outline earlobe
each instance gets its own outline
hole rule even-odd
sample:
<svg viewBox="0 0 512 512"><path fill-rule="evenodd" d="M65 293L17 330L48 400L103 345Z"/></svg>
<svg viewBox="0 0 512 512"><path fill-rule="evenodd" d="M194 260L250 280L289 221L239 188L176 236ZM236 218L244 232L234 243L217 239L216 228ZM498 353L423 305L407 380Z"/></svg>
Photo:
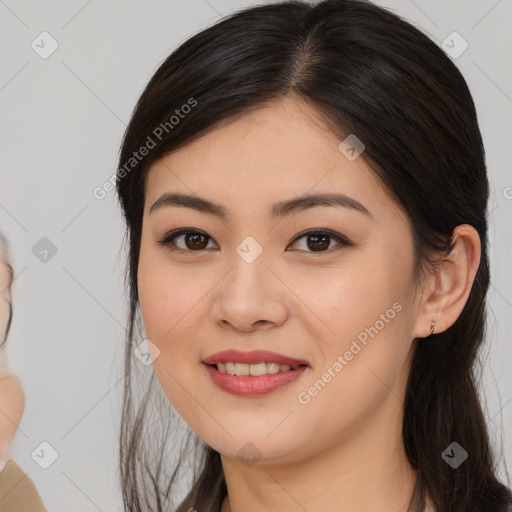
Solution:
<svg viewBox="0 0 512 512"><path fill-rule="evenodd" d="M414 337L425 338L444 331L453 325L462 312L470 294L480 262L481 250L480 238L476 229L469 225L465 224L455 227L452 236L452 242L453 246L451 252L437 263L436 272L429 277L434 281L424 299L415 328Z"/></svg>
<svg viewBox="0 0 512 512"><path fill-rule="evenodd" d="M431 323L430 331L430 335L433 335L435 331L435 328L437 320L435 319L433 319Z"/></svg>

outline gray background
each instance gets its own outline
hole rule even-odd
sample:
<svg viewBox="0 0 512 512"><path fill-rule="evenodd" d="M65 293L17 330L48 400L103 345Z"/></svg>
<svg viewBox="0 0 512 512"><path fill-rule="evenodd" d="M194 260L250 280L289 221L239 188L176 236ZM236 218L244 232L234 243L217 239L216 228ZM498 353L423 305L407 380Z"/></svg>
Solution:
<svg viewBox="0 0 512 512"><path fill-rule="evenodd" d="M139 94L161 61L183 40L232 11L257 2L245 0L130 1L67 0L45 2L0 0L2 64L0 72L0 181L0 226L10 241L15 275L13 324L8 343L8 357L11 368L23 381L27 404L11 455L35 482L49 511L112 511L121 509L117 463L117 441L122 380L122 351L126 314L122 272L124 258L120 250L124 227L112 192L103 200L94 199L91 191L113 175L122 134ZM393 9L440 43L455 30L470 44L467 50L454 61L467 80L477 106L492 187L490 232L492 284L489 295L490 315L488 349L485 354L484 393L491 432L498 446L503 442L504 460L512 467L512 275L511 271L512 172L511 0L396 0L375 2ZM30 455L45 440L58 452L58 459L47 469L42 469ZM30 45L44 31L48 31L60 46L45 60ZM32 249L46 236L58 251L41 262Z"/></svg>

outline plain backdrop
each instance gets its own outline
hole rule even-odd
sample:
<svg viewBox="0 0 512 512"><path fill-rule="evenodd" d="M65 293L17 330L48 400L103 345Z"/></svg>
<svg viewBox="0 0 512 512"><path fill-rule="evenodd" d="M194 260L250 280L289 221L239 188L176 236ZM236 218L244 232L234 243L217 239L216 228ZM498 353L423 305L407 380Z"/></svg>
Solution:
<svg viewBox="0 0 512 512"><path fill-rule="evenodd" d="M26 408L11 455L35 482L49 512L121 511L117 458L117 444L122 373L122 350L126 321L126 299L123 284L123 257L120 251L124 227L113 191L100 201L91 193L115 172L121 138L139 94L163 59L181 42L232 11L257 3L249 0L138 0L56 0L43 2L24 0L0 0L1 67L0 72L0 225L10 242L15 273L13 326L8 341L8 357L12 370L21 378L26 394ZM492 284L489 293L489 339L485 355L484 393L491 434L510 469L512 465L512 236L512 107L511 52L512 2L508 0L393 0L375 2L393 10L429 34L439 45L456 30L469 46L455 61L467 81L477 107L492 188L490 226ZM34 452L58 457L46 470L35 461ZM46 59L40 54L52 50L52 44L59 46Z"/></svg>

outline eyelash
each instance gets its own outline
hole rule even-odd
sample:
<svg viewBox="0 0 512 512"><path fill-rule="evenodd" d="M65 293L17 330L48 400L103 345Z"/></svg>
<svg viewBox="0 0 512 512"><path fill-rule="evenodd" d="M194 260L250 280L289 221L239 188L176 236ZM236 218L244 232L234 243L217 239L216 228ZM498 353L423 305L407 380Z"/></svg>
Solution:
<svg viewBox="0 0 512 512"><path fill-rule="evenodd" d="M170 232L162 240L158 240L157 243L165 246L170 250L185 253L196 253L203 252L207 249L194 250L178 248L171 241L179 236L185 234L195 234L204 236L210 240L214 240L204 232L193 228L181 228ZM301 233L294 238L291 243L294 243L302 238L306 237L313 234L323 236L327 236L336 239L339 243L338 247L347 247L353 244L344 236L329 230L321 229L311 230ZM333 248L322 251L302 251L307 252L314 254L323 254L332 252Z"/></svg>

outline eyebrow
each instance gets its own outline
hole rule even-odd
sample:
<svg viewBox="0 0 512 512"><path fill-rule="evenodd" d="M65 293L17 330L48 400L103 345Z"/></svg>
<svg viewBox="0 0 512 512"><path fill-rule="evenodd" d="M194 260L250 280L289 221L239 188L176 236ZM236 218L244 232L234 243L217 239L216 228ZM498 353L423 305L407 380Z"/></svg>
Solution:
<svg viewBox="0 0 512 512"><path fill-rule="evenodd" d="M271 208L270 215L274 219L283 217L304 210L320 206L341 207L358 211L372 218L372 216L368 209L363 206L360 202L346 195L337 193L326 193L324 194L312 194L294 198L274 204ZM203 213L210 214L224 220L228 220L228 213L225 207L221 205L197 196L178 193L165 193L157 199L149 209L149 214L160 208L172 206L185 207L191 208Z"/></svg>

